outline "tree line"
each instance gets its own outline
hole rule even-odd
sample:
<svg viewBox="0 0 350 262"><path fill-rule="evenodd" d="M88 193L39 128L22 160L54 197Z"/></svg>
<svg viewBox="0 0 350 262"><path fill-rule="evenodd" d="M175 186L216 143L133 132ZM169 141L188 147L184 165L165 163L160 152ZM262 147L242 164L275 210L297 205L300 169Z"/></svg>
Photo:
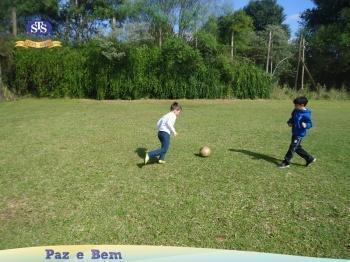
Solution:
<svg viewBox="0 0 350 262"><path fill-rule="evenodd" d="M29 65L64 53L69 61L70 53L74 56L88 56L80 69L86 72L91 68L87 61L93 61L98 58L105 62L100 64L100 69L106 73L105 81L97 89L97 75L91 72L86 76L83 96L106 98L144 97L148 91L153 97L225 97L232 93L234 96L250 98L268 96L268 86L279 85L297 89L306 86L316 89L320 86L349 90L350 82L350 2L346 0L335 1L313 0L315 7L307 10L301 15L302 24L297 37L292 38L288 25L284 23L286 18L283 7L274 0L250 1L243 9L234 10L230 2L220 2L212 0L52 0L41 1L27 0L1 0L0 5L0 79L16 91L50 95L49 89L42 94L40 90L45 89L45 82L50 82L52 90L59 87L60 75L68 74L63 66L55 65L63 71L54 75L43 67L48 80L44 80L45 74L33 71L37 67ZM25 22L37 18L46 19L52 23L54 31L51 37L64 42L65 50L13 50L13 40L27 38L25 31ZM117 86L113 81L118 78L121 86L129 86L128 95L111 95L111 86ZM161 95L154 90L160 90L157 86L174 91ZM140 79L151 86L140 88ZM56 91L62 95L71 95L75 92ZM32 74L42 75L43 81L38 89L39 77ZM63 90L74 89L67 81ZM142 61L142 71L137 64L134 60ZM135 80L138 73L139 80Z"/></svg>

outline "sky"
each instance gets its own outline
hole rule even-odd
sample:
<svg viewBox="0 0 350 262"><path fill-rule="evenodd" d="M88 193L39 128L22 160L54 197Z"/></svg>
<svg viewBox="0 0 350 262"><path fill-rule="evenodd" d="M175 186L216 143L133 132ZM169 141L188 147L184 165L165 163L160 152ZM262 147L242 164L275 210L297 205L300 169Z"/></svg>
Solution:
<svg viewBox="0 0 350 262"><path fill-rule="evenodd" d="M293 37L295 37L295 33L296 33L299 27L300 15L304 10L315 7L315 6L311 0L277 0L277 3L284 8L284 12L286 16L286 21L285 19L284 23L289 25L291 30L292 36ZM231 0L234 10L236 10L242 8L248 4L250 0Z"/></svg>

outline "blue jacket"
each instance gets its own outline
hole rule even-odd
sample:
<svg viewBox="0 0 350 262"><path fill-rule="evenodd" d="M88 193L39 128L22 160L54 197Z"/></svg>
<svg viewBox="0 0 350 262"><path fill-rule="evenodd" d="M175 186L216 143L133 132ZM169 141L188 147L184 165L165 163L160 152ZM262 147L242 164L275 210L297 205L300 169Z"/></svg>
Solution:
<svg viewBox="0 0 350 262"><path fill-rule="evenodd" d="M307 135L307 130L311 128L312 126L311 114L311 110L307 108L305 109L307 110L302 110L294 109L291 115L291 117L287 122L287 123L292 125L292 134L299 137L303 137ZM306 123L306 128L302 127L302 123Z"/></svg>

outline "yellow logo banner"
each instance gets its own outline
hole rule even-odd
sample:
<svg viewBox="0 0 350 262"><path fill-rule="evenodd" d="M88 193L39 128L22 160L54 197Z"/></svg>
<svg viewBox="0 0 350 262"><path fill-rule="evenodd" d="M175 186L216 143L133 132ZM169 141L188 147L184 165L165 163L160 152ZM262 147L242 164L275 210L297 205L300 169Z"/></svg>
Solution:
<svg viewBox="0 0 350 262"><path fill-rule="evenodd" d="M62 46L60 41L55 41L49 40L38 42L33 41L29 40L24 40L26 41L17 41L15 47L19 47L30 48L28 47L37 48L47 48L60 47Z"/></svg>

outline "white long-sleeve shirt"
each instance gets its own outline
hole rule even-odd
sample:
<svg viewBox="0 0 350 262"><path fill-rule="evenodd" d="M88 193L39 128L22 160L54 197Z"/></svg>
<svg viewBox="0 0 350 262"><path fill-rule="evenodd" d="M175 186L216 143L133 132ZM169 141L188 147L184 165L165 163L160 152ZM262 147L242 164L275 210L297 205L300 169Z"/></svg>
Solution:
<svg viewBox="0 0 350 262"><path fill-rule="evenodd" d="M174 125L176 120L176 116L174 112L171 111L163 116L158 120L157 125L158 131L163 131L169 134L170 135L171 133L175 134L176 132Z"/></svg>

